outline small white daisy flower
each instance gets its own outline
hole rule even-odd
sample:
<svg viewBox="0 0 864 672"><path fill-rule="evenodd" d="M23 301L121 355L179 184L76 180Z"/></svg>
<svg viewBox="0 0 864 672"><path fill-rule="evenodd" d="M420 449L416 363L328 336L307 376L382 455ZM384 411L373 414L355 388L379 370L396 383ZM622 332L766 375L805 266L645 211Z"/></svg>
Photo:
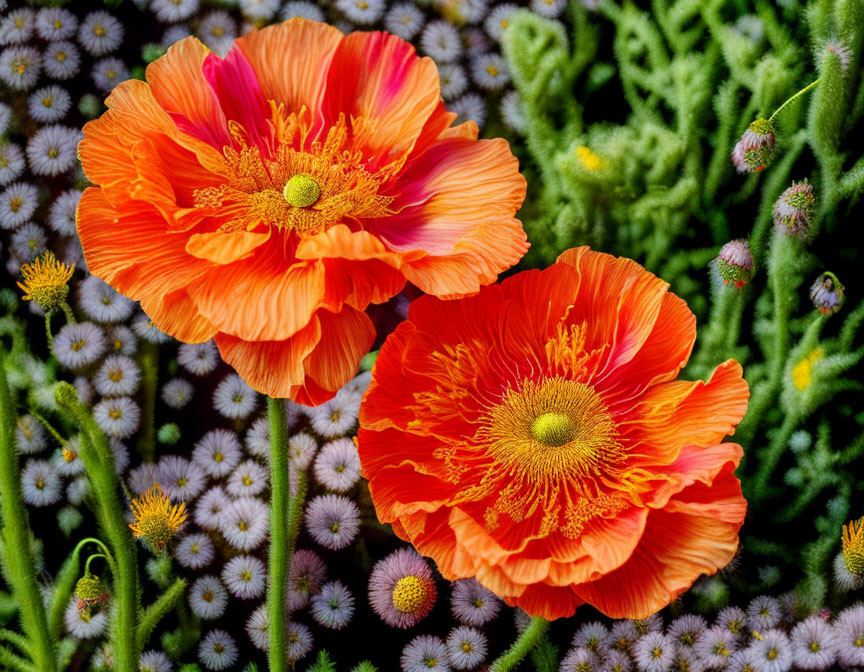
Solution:
<svg viewBox="0 0 864 672"><path fill-rule="evenodd" d="M151 463L142 463L130 471L127 481L130 489L134 495L139 496L147 491L155 484L159 483L159 468L157 464Z"/></svg>
<svg viewBox="0 0 864 672"><path fill-rule="evenodd" d="M779 601L775 598L769 596L761 595L754 598L747 607L747 614L750 628L759 632L773 628L779 623L781 616L781 607Z"/></svg>
<svg viewBox="0 0 864 672"><path fill-rule="evenodd" d="M228 602L228 593L217 576L206 575L197 579L189 589L188 600L191 609L195 615L204 620L213 620L222 616L225 612Z"/></svg>
<svg viewBox="0 0 864 672"><path fill-rule="evenodd" d="M70 170L75 164L77 160L77 145L81 136L80 131L61 125L44 126L33 136L28 141L26 152L31 171L35 175L53 176Z"/></svg>
<svg viewBox="0 0 864 672"><path fill-rule="evenodd" d="M150 9L159 21L165 23L175 23L189 18L196 13L199 7L199 0L151 0L150 5Z"/></svg>
<svg viewBox="0 0 864 672"><path fill-rule="evenodd" d="M46 75L52 79L61 80L66 80L74 76L79 72L80 64L80 55L78 50L73 43L64 41L50 44L45 50L42 62Z"/></svg>
<svg viewBox="0 0 864 672"><path fill-rule="evenodd" d="M4 135L8 129L10 121L12 117L12 111L10 107L4 103L0 102L0 135Z"/></svg>
<svg viewBox="0 0 864 672"><path fill-rule="evenodd" d="M660 632L649 632L638 639L633 648L634 658L641 671L648 672L665 672L671 664L675 650L675 644L669 637Z"/></svg>
<svg viewBox="0 0 864 672"><path fill-rule="evenodd" d="M53 453L51 460L58 474L65 477L76 477L83 473L85 466L78 452L78 437L74 436L69 439L63 449L58 450Z"/></svg>
<svg viewBox="0 0 864 672"><path fill-rule="evenodd" d="M109 57L100 60L95 63L91 71L91 78L98 89L105 93L109 93L117 84L130 78L130 73L126 65L121 59L114 57Z"/></svg>
<svg viewBox="0 0 864 672"><path fill-rule="evenodd" d="M326 438L335 438L343 435L353 428L357 420L362 397L358 394L350 391L341 390L331 399L318 406L308 410L311 425L315 432Z"/></svg>
<svg viewBox="0 0 864 672"><path fill-rule="evenodd" d="M462 55L462 42L457 28L453 25L444 20L433 20L426 25L421 35L419 44L424 53L431 57L438 63L447 63L455 61Z"/></svg>
<svg viewBox="0 0 864 672"><path fill-rule="evenodd" d="M164 32L161 43L161 46L166 49L181 40L191 35L191 32L187 26L182 24L178 24L170 27Z"/></svg>
<svg viewBox="0 0 864 672"><path fill-rule="evenodd" d="M35 91L28 99L28 110L32 118L38 123L51 123L61 120L68 112L72 104L71 97L67 91L58 85L51 85Z"/></svg>
<svg viewBox="0 0 864 672"><path fill-rule="evenodd" d="M315 439L310 435L304 432L301 432L290 437L288 442L289 456L294 466L299 469L305 470L311 462L317 451L318 445Z"/></svg>
<svg viewBox="0 0 864 672"><path fill-rule="evenodd" d="M837 656L838 641L832 626L818 616L811 616L795 626L790 635L792 654L795 666L802 670L827 670L835 663Z"/></svg>
<svg viewBox="0 0 864 672"><path fill-rule="evenodd" d="M526 126L525 118L521 100L518 91L513 90L503 94L500 104L499 111L503 122L511 129L519 133L524 133Z"/></svg>
<svg viewBox="0 0 864 672"><path fill-rule="evenodd" d="M0 142L0 186L8 184L19 177L25 168L26 164L23 151L17 144L6 142Z"/></svg>
<svg viewBox="0 0 864 672"><path fill-rule="evenodd" d="M267 572L264 563L256 557L247 555L241 555L233 558L226 563L222 572L222 579L231 594L240 599L254 599L262 596L265 592Z"/></svg>
<svg viewBox="0 0 864 672"><path fill-rule="evenodd" d="M70 504L77 507L81 505L86 497L90 495L90 486L88 478L82 475L74 479L67 487L67 498Z"/></svg>
<svg viewBox="0 0 864 672"><path fill-rule="evenodd" d="M207 670L221 670L231 667L239 659L239 652L234 640L225 630L212 630L201 641L198 651L199 660Z"/></svg>
<svg viewBox="0 0 864 672"><path fill-rule="evenodd" d="M484 21L484 27L487 33L496 41L500 40L503 33L509 25L509 21L514 12L520 8L517 5L508 3L498 5L491 10Z"/></svg>
<svg viewBox="0 0 864 672"><path fill-rule="evenodd" d="M137 350L137 339L133 332L127 327L123 325L114 325L106 330L105 335L109 351L126 356L131 356L135 354Z"/></svg>
<svg viewBox="0 0 864 672"><path fill-rule="evenodd" d="M192 460L197 464L209 475L214 478L222 478L229 475L239 463L242 453L241 447L236 433L225 429L215 429L206 433L195 446L192 455Z"/></svg>
<svg viewBox="0 0 864 672"><path fill-rule="evenodd" d="M316 458L314 470L316 480L330 490L338 492L346 492L360 479L361 467L357 449L352 438L341 438L324 445Z"/></svg>
<svg viewBox="0 0 864 672"><path fill-rule="evenodd" d="M270 450L270 444L269 421L267 417L262 417L255 420L247 431L245 438L245 443L247 451L251 454L266 460L268 458Z"/></svg>
<svg viewBox="0 0 864 672"><path fill-rule="evenodd" d="M109 441L115 465L115 470L118 476L122 476L123 472L128 468L130 461L129 448L118 439L111 437Z"/></svg>
<svg viewBox="0 0 864 672"><path fill-rule="evenodd" d="M274 18L280 6L280 0L238 0L238 5L241 12L246 19L252 22L262 21L260 20L268 21Z"/></svg>
<svg viewBox="0 0 864 672"><path fill-rule="evenodd" d="M42 58L38 50L29 46L11 46L0 52L0 79L13 89L22 90L30 89L37 82L42 66Z"/></svg>
<svg viewBox="0 0 864 672"><path fill-rule="evenodd" d="M247 417L255 408L258 396L256 392L244 382L238 374L230 374L222 380L214 391L213 402L215 409L224 417L231 419Z"/></svg>
<svg viewBox="0 0 864 672"><path fill-rule="evenodd" d="M175 455L169 455L163 457L159 462L159 478L158 482L164 493L174 502L190 502L202 492L206 486L208 481L205 472L196 464L182 457Z"/></svg>
<svg viewBox="0 0 864 672"><path fill-rule="evenodd" d="M216 10L207 14L200 22L197 35L202 42L218 55L224 57L237 37L237 29L236 24L229 14L222 10Z"/></svg>
<svg viewBox="0 0 864 672"><path fill-rule="evenodd" d="M294 661L299 661L311 651L313 646L313 637L309 628L304 625L297 623L291 622L286 625L286 635L287 645L286 650L289 660ZM437 672L449 672L445 669L442 669Z"/></svg>
<svg viewBox="0 0 864 672"><path fill-rule="evenodd" d="M557 18L561 13L566 5L566 0L532 0L531 5L530 4L532 11L542 16L549 18Z"/></svg>
<svg viewBox="0 0 864 672"><path fill-rule="evenodd" d="M139 338L151 343L162 344L167 343L173 340L170 336L161 331L144 313L135 318L132 324L132 329Z"/></svg>
<svg viewBox="0 0 864 672"><path fill-rule="evenodd" d="M177 361L179 365L194 375L199 376L204 376L212 372L218 364L219 360L218 349L212 340L198 344L181 344L178 348Z"/></svg>
<svg viewBox="0 0 864 672"><path fill-rule="evenodd" d="M496 617L502 606L501 600L490 591L478 583L475 578L456 580L452 585L451 604L451 611L454 617L463 623L478 627L488 622Z"/></svg>
<svg viewBox="0 0 864 672"><path fill-rule="evenodd" d="M95 11L87 15L81 23L78 32L78 39L81 46L93 56L101 56L113 52L121 45L124 35L124 28L120 21L106 11Z"/></svg>
<svg viewBox="0 0 864 672"><path fill-rule="evenodd" d="M17 255L22 262L30 262L39 255L46 251L47 237L43 228L34 222L30 222L23 225L13 233L10 239L10 247ZM35 302L31 302L30 306L35 305Z"/></svg>
<svg viewBox="0 0 864 672"><path fill-rule="evenodd" d="M107 357L93 378L93 383L96 390L100 395L108 397L117 396L130 396L136 392L141 378L141 372L134 360L126 356L114 354Z"/></svg>
<svg viewBox="0 0 864 672"><path fill-rule="evenodd" d="M110 323L124 321L133 313L136 303L123 296L99 278L89 274L79 285L79 303L83 311L92 319L101 323ZM76 204L81 192L73 192L79 195L75 198Z"/></svg>
<svg viewBox="0 0 864 672"><path fill-rule="evenodd" d="M78 26L78 22L76 16L67 10L60 7L44 7L38 11L35 23L36 30L40 37L47 41L52 42L68 39L74 35Z"/></svg>
<svg viewBox="0 0 864 672"><path fill-rule="evenodd" d="M50 506L56 503L61 499L63 491L61 480L57 471L53 464L46 460L31 459L26 464L21 473L21 479L22 497L27 504L38 507Z"/></svg>
<svg viewBox="0 0 864 672"><path fill-rule="evenodd" d="M32 9L26 8L20 8L15 10L10 11L4 18L0 18L0 45L13 44L19 44L28 41L32 36L35 26L35 15Z"/></svg>
<svg viewBox="0 0 864 672"><path fill-rule="evenodd" d="M313 551L306 549L298 549L293 555L291 565L286 603L291 611L298 611L307 605L311 596L317 594L326 578L326 566L319 556Z"/></svg>
<svg viewBox="0 0 864 672"><path fill-rule="evenodd" d="M476 668L487 658L487 641L485 635L473 628L466 626L461 626L451 630L446 641L446 647L449 659L454 668L460 670L468 670Z"/></svg>
<svg viewBox="0 0 864 672"><path fill-rule="evenodd" d="M464 93L468 86L468 78L463 67L457 63L449 63L447 64L440 64L438 67L442 98L449 100L456 98Z"/></svg>
<svg viewBox="0 0 864 672"><path fill-rule="evenodd" d="M183 537L178 543L174 551L175 558L181 565L190 569L200 569L207 566L212 561L215 556L215 547L212 541L208 535L201 533L191 533Z"/></svg>
<svg viewBox="0 0 864 672"><path fill-rule="evenodd" d="M38 196L38 188L31 183L18 182L8 186L0 196L0 228L7 229L15 229L31 218L39 203Z"/></svg>
<svg viewBox="0 0 864 672"><path fill-rule="evenodd" d="M430 635L420 635L412 639L402 652L400 661L403 672L425 672L429 669L434 669L438 672L450 672L450 667L447 649L445 644L440 638Z"/></svg>
<svg viewBox="0 0 864 672"><path fill-rule="evenodd" d="M354 597L348 588L338 581L334 581L323 586L318 594L311 599L310 611L311 615L320 625L332 629L342 629L349 623L354 613Z"/></svg>
<svg viewBox="0 0 864 672"><path fill-rule="evenodd" d="M245 628L251 642L255 647L263 651L269 650L269 621L267 613L266 605L262 605L252 613L246 624Z"/></svg>
<svg viewBox="0 0 864 672"><path fill-rule="evenodd" d="M242 497L258 495L268 486L269 480L269 473L267 469L254 460L246 460L234 469L227 481L225 485L226 490L232 497Z"/></svg>
<svg viewBox="0 0 864 672"><path fill-rule="evenodd" d="M306 527L313 539L323 547L333 550L338 550L344 548L350 544L356 536L359 530L359 510L356 504L349 498L341 495L325 495L316 497L310 501L305 514Z"/></svg>
<svg viewBox="0 0 864 672"><path fill-rule="evenodd" d="M76 225L75 218L77 207L83 192L75 189L62 192L55 200L51 207L48 218L48 223L53 230L64 235L74 235L76 232Z"/></svg>
<svg viewBox="0 0 864 672"><path fill-rule="evenodd" d="M47 433L41 422L37 418L32 415L27 414L20 417L17 422L15 438L18 451L23 454L34 454L43 450L47 445Z"/></svg>
<svg viewBox="0 0 864 672"><path fill-rule="evenodd" d="M161 392L161 396L166 405L171 408L179 410L186 406L191 400L194 393L194 386L187 380L180 378L173 378L165 383Z"/></svg>
<svg viewBox="0 0 864 672"><path fill-rule="evenodd" d="M748 650L753 656L760 672L787 672L792 668L793 662L792 648L788 637L782 630L772 629L762 633L762 638L754 641Z"/></svg>
<svg viewBox="0 0 864 672"><path fill-rule="evenodd" d="M348 19L353 22L360 25L370 25L376 22L381 16L385 8L385 4L384 0L336 0L336 5L339 10L343 12Z"/></svg>
<svg viewBox="0 0 864 672"><path fill-rule="evenodd" d="M80 640L96 638L104 634L107 626L107 615L104 609L98 611L78 609L77 598L73 597L68 604L64 613L64 627L70 637Z"/></svg>
<svg viewBox="0 0 864 672"><path fill-rule="evenodd" d="M94 419L102 430L110 436L120 439L128 438L137 431L140 421L140 409L136 402L128 397L115 397L117 398L104 399L95 405L93 409Z"/></svg>
<svg viewBox="0 0 864 672"><path fill-rule="evenodd" d="M172 672L172 665L166 654L160 651L150 650L141 654L139 658L139 672Z"/></svg>
<svg viewBox="0 0 864 672"><path fill-rule="evenodd" d="M102 330L91 322L80 322L78 323L64 325L54 338L53 345L53 352L60 364L66 368L73 369L78 369L93 363L102 356L106 348L105 336Z"/></svg>
<svg viewBox="0 0 864 672"><path fill-rule="evenodd" d="M483 89L496 91L502 89L510 80L509 71L505 61L499 54L493 53L487 53L485 54L476 56L471 59L471 71L472 79Z"/></svg>
<svg viewBox="0 0 864 672"><path fill-rule="evenodd" d="M473 121L481 127L485 121L486 113L486 103L484 98L478 94L474 93L467 93L457 100L452 102L449 107L451 112L457 113L457 123L463 123L469 121Z"/></svg>
<svg viewBox="0 0 864 672"><path fill-rule="evenodd" d="M195 523L200 527L210 530L214 530L221 529L225 516L226 510L231 506L232 501L219 485L210 489L202 495L195 506L194 515Z"/></svg>
<svg viewBox="0 0 864 672"><path fill-rule="evenodd" d="M228 543L237 550L247 552L261 545L269 533L269 509L266 504L255 498L247 497L236 500L226 508L221 518L221 525L220 530Z"/></svg>
<svg viewBox="0 0 864 672"><path fill-rule="evenodd" d="M287 20L291 18L300 17L308 19L313 21L324 22L326 17L320 7L313 3L305 0L291 0L283 6L280 16L282 20Z"/></svg>
<svg viewBox="0 0 864 672"><path fill-rule="evenodd" d="M864 665L864 605L859 603L847 608L838 615L833 624L836 638L838 660L845 668L859 667Z"/></svg>

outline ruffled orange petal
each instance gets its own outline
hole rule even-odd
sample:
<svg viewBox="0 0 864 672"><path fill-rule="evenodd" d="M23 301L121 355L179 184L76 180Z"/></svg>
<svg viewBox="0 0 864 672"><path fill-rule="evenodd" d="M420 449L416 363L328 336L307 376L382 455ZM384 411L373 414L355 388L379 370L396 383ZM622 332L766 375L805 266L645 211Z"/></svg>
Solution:
<svg viewBox="0 0 864 672"><path fill-rule="evenodd" d="M269 100L284 104L286 112L299 112L303 106L314 113L318 111L330 64L334 53L343 36L339 30L326 24L297 17L259 30L253 30L237 40L236 44L245 55L254 70L264 96Z"/></svg>
<svg viewBox="0 0 864 672"><path fill-rule="evenodd" d="M378 167L399 159L411 151L431 114L437 109L440 99L440 89L437 68L431 59L418 57L413 46L393 35L378 32L370 33L355 32L343 38L334 53L321 106L325 121L325 128L335 123L341 114L352 120L354 148L362 151L365 160Z"/></svg>
<svg viewBox="0 0 864 672"><path fill-rule="evenodd" d="M505 602L510 606L517 606L531 616L552 620L572 616L575 612L584 602L571 588L554 586L542 583L529 585L518 597L505 597Z"/></svg>
<svg viewBox="0 0 864 672"><path fill-rule="evenodd" d="M321 327L321 336L315 349L310 355L307 362L307 374L321 387L335 392L356 375L360 359L370 350L375 338L375 330L370 318L363 312L345 305L340 311L335 313L325 310L318 311L318 317Z"/></svg>
<svg viewBox="0 0 864 672"><path fill-rule="evenodd" d="M628 561L618 569L595 581L573 587L579 597L611 618L646 618L665 606L690 587L701 574L712 574L730 562L738 547L738 533L746 511L746 505L731 467L726 467L711 486L704 485L694 486L699 489L689 497L712 502L712 512L689 504L684 498L679 505L651 512L641 542ZM724 516L715 515L723 510Z"/></svg>
<svg viewBox="0 0 864 672"><path fill-rule="evenodd" d="M199 314L195 305L188 296L188 292L184 288L165 295L149 295L141 300L141 307L153 323L163 331L174 338L187 343L202 343L214 337L219 330L215 325Z"/></svg>

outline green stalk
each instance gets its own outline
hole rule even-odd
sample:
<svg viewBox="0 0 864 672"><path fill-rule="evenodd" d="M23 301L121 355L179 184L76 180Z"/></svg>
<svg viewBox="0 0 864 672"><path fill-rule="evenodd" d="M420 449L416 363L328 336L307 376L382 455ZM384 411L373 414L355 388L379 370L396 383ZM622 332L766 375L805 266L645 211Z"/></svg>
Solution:
<svg viewBox="0 0 864 672"><path fill-rule="evenodd" d="M116 474L113 456L107 438L98 426L88 408L80 402L74 387L67 383L59 383L56 390L57 405L70 410L81 430L79 453L88 473L96 503L97 517L112 550L117 572L113 576L111 644L115 662L115 669L119 672L137 672L139 651L136 642L136 623L139 607L139 595L138 572L134 539L123 515L126 507L120 497L120 484Z"/></svg>
<svg viewBox="0 0 864 672"><path fill-rule="evenodd" d="M158 373L159 351L157 343L142 343L140 362L142 374L141 385L143 400L141 412L142 416L141 427L137 444L137 450L145 462L152 462L154 458L156 438L155 417L156 396L158 389Z"/></svg>
<svg viewBox="0 0 864 672"><path fill-rule="evenodd" d="M534 617L527 627L509 649L492 663L489 668L490 672L508 672L515 669L522 660L533 650L545 633L549 625L548 621L539 617Z"/></svg>
<svg viewBox="0 0 864 672"><path fill-rule="evenodd" d="M49 635L47 619L37 580L27 513L21 496L19 463L15 439L16 414L8 386L5 367L5 351L0 347L0 506L3 524L3 548L8 575L7 579L19 604L22 627L31 644L33 667L40 672L52 672L56 671L55 658L55 643ZM14 666L15 654L4 655L7 664Z"/></svg>
<svg viewBox="0 0 864 672"><path fill-rule="evenodd" d="M287 584L291 551L289 511L291 506L288 453L288 431L283 400L268 397L268 408L271 446L270 463L271 497L271 528L269 554L269 581L267 595L267 608L269 628L269 672L285 672L288 668L285 632L287 614L286 601Z"/></svg>

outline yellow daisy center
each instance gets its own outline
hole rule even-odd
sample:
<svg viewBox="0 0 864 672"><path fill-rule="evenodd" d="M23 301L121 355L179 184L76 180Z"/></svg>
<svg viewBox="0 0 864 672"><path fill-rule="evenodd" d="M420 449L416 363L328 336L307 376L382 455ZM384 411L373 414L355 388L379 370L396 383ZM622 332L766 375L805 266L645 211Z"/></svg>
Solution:
<svg viewBox="0 0 864 672"><path fill-rule="evenodd" d="M413 613L426 604L429 598L429 587L427 582L420 578L412 575L401 577L394 587L392 594L392 600L394 608L398 611L404 613Z"/></svg>
<svg viewBox="0 0 864 672"><path fill-rule="evenodd" d="M843 552L847 567L850 572L856 576L860 577L864 576L864 517L855 521L851 521L848 525L844 525L842 529L842 542Z"/></svg>
<svg viewBox="0 0 864 672"><path fill-rule="evenodd" d="M800 391L807 389L811 385L812 379L812 369L814 364L823 358L823 352L821 348L816 348L803 359L793 368L792 375L794 385Z"/></svg>
<svg viewBox="0 0 864 672"><path fill-rule="evenodd" d="M151 489L139 497L133 499L130 505L134 520L129 526L135 537L146 539L157 551L161 551L172 538L186 519L187 515L185 504L173 505L167 496L163 494L157 483Z"/></svg>

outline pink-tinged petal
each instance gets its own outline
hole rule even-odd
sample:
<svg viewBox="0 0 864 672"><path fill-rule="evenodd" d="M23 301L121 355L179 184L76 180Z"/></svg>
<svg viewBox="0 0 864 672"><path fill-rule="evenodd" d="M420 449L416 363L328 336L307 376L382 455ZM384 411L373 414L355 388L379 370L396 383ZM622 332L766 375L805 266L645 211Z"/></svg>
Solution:
<svg viewBox="0 0 864 672"><path fill-rule="evenodd" d="M334 53L343 36L339 30L326 24L298 17L260 30L253 30L237 40L236 44L247 58L255 73L265 99L284 104L286 113L299 113L304 106L318 118L321 98L327 79L327 73Z"/></svg>
<svg viewBox="0 0 864 672"><path fill-rule="evenodd" d="M339 44L333 57L322 102L325 129L334 124L342 113L352 122L354 147L363 152L364 159L372 166L383 166L401 158L412 149L430 116L439 107L440 91L437 69L432 59L418 57L413 46L393 35L378 32L355 33L345 37Z"/></svg>
<svg viewBox="0 0 864 672"><path fill-rule="evenodd" d="M149 65L146 70L146 78L158 103L174 120L180 130L201 139L220 151L226 145L232 144L227 129L227 121L217 98L204 77L202 66L210 50L195 37L187 37L168 48L166 54Z"/></svg>
<svg viewBox="0 0 864 672"><path fill-rule="evenodd" d="M205 59L202 66L203 75L216 96L227 120L236 122L241 125L248 135L250 141L258 146L264 156L269 156L273 149L272 127L269 122L272 115L270 107L262 92L253 69L243 52L236 46L230 49L224 60L213 54L209 54Z"/></svg>

